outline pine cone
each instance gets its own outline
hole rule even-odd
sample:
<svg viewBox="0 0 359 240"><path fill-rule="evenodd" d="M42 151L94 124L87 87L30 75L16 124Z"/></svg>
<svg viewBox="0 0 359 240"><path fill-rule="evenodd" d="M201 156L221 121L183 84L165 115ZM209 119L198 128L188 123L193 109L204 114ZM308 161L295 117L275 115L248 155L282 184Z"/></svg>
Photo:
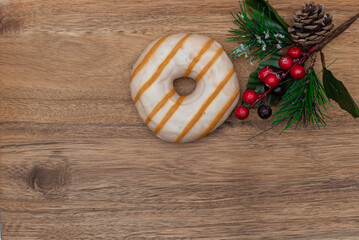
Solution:
<svg viewBox="0 0 359 240"><path fill-rule="evenodd" d="M314 45L317 44L327 36L329 35L333 27L332 14L326 14L323 5L314 5L313 1L308 4L303 4L301 9L295 12L293 20L293 26L287 29L291 34L292 39L298 44L306 48L309 48Z"/></svg>

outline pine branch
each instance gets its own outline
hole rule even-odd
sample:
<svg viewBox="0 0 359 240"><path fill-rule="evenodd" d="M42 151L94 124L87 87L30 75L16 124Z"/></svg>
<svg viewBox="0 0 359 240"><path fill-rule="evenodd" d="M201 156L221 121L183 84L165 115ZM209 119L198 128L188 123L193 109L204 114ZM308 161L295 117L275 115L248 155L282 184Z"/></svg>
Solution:
<svg viewBox="0 0 359 240"><path fill-rule="evenodd" d="M248 10L244 3L239 2L240 6L240 11L236 14L231 14L234 18L234 22L238 28L231 28L230 33L229 41L238 41L242 42L239 47L238 47L231 52L233 59L243 56L250 57L250 62L257 60L261 60L289 45L293 43L287 30L283 28L282 31L278 31L278 27L275 29L271 24L271 17L270 12L266 13L264 8L259 18L259 15L255 15ZM269 19L265 16L269 14Z"/></svg>
<svg viewBox="0 0 359 240"><path fill-rule="evenodd" d="M297 126L301 125L306 128L310 123L314 129L326 126L325 119L330 118L326 115L327 111L325 107L329 100L325 93L323 85L317 76L312 66L307 70L309 71L305 78L294 82L283 97L281 104L274 115L273 126L283 121L288 121L286 126L282 132L284 131L296 122Z"/></svg>

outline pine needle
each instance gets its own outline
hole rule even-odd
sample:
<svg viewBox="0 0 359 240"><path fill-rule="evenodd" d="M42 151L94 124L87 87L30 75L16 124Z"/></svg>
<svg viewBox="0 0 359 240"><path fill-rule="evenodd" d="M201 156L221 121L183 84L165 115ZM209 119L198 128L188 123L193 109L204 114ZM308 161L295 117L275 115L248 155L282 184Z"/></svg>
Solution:
<svg viewBox="0 0 359 240"><path fill-rule="evenodd" d="M281 32L277 32L271 24L271 14L269 10L269 20L265 18L264 8L260 17L256 16L249 11L244 3L239 2L240 6L240 11L235 14L231 13L234 18L234 24L239 28L231 28L229 31L231 34L228 41L238 41L242 42L239 46L230 53L232 55L232 59L238 58L244 55L246 58L250 57L250 62L257 60L262 60L268 56L273 54L292 43L292 41L286 29Z"/></svg>
<svg viewBox="0 0 359 240"><path fill-rule="evenodd" d="M275 117L273 124L274 125L284 121L288 121L287 124L282 133L294 123L297 122L297 126L301 125L305 128L310 124L314 129L327 126L324 119L329 118L326 114L327 110L325 106L329 101L322 84L312 67L309 67L307 75L303 79L295 81L282 98L282 102L274 115ZM322 108L325 112L323 114Z"/></svg>

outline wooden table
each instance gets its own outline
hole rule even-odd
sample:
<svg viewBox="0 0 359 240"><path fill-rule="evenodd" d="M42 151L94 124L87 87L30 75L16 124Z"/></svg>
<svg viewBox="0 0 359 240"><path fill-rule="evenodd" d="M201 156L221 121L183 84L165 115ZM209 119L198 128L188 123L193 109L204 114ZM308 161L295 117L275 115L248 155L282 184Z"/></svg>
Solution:
<svg viewBox="0 0 359 240"><path fill-rule="evenodd" d="M246 140L270 126L270 120L260 120L254 112L247 121L238 121L232 116L215 132L196 142L185 144L169 144L157 139L143 123L132 103L129 88L130 70L144 48L153 40L167 33L188 32L209 35L224 45L227 53L237 44L225 42L226 32L232 23L230 11L238 11L238 2L234 0L153 0L149 1L117 0L106 1L94 0L30 0L18 1L12 0L2 12L8 17L4 33L0 36L1 122L0 200L2 240L53 239L261 239L359 239L359 122L333 103L327 129L315 130L291 129L279 137L282 126L252 140ZM331 69L338 78L345 83L355 100L359 103L359 22L357 22L325 49L328 62L338 59ZM323 0L327 10L333 14L337 26L359 11L358 0ZM272 4L288 22L300 3L295 1L271 0ZM257 66L251 66L244 60L235 60L235 66L243 92L249 74Z"/></svg>

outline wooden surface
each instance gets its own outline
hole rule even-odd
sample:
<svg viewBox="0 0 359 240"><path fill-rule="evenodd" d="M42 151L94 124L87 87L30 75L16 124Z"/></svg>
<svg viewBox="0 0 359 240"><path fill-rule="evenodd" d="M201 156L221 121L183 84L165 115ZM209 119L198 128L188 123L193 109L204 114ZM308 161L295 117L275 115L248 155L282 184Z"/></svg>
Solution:
<svg viewBox="0 0 359 240"><path fill-rule="evenodd" d="M237 44L225 42L227 30L231 25L230 11L238 11L238 2L234 0L154 0L148 1L126 0L110 1L90 0L26 0L20 1L0 1L7 4L1 13L6 15L4 34L0 36L1 124L0 200L2 240L53 239L264 239L359 239L359 122L343 111L334 103L327 129L313 130L291 129L279 137L281 126L251 141L247 139L267 128L271 122L259 120L254 111L247 121L238 121L232 116L215 132L196 142L185 144L169 144L157 139L143 123L131 101L129 87L130 69L146 46L155 39L167 33L190 32L211 36L224 45L227 53ZM338 58L331 70L347 86L355 100L359 103L359 50L358 46L359 22L357 22L325 49L328 63ZM324 1L327 11L333 14L336 26L359 11L358 0ZM300 4L296 1L270 0L272 4L287 21ZM255 67L237 59L235 66L243 92L249 74Z"/></svg>

